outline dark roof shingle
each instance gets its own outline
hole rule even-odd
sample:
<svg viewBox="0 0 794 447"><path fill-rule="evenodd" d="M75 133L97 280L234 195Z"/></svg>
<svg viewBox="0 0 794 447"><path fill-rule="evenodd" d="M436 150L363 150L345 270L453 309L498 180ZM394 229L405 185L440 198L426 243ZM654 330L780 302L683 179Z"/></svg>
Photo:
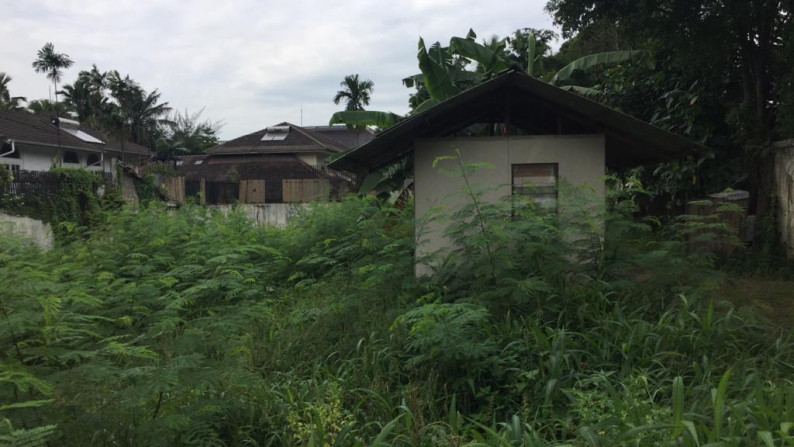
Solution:
<svg viewBox="0 0 794 447"><path fill-rule="evenodd" d="M281 154L315 152L330 154L338 153L350 149L345 144L319 132L284 122L276 126L288 126L289 130L285 139L262 141L262 137L267 133L267 128L252 133L226 142L206 150L205 153L210 155L223 154Z"/></svg>
<svg viewBox="0 0 794 447"><path fill-rule="evenodd" d="M0 111L0 135L7 139L12 139L22 142L75 149L92 150L97 151L101 150L121 152L121 142L116 138L110 137L98 130L85 125L80 125L78 129L101 141L105 144L87 142L54 125L51 117L47 114L33 114L23 111ZM130 142L124 142L124 151L141 155L150 155L150 150L143 146Z"/></svg>

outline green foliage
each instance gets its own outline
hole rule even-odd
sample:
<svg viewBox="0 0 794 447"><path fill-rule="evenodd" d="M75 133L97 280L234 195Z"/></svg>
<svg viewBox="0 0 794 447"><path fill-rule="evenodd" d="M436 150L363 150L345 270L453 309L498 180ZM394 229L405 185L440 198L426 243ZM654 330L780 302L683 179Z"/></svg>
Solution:
<svg viewBox="0 0 794 447"><path fill-rule="evenodd" d="M123 202L117 189L112 187L108 188L104 179L92 172L81 169L61 168L54 168L40 181L49 183L50 190L47 194L33 193L20 196L8 195L0 197L0 208L10 213L40 219L51 224L57 240L62 243L78 236L83 236L103 223L106 216L105 212L117 209Z"/></svg>
<svg viewBox="0 0 794 447"><path fill-rule="evenodd" d="M414 234L411 204L401 209L370 197L348 197L336 204L317 204L299 214L288 228L256 227L239 209L223 214L191 205L172 210L154 201L134 212L124 209L106 215L104 229L45 252L6 237L0 241L0 416L6 421L0 435L47 439L50 445L160 445L395 445L442 446L483 445L694 445L721 442L728 445L790 442L794 408L792 339L771 332L755 314L712 300L722 276L712 268L713 257L692 248L692 235L716 235L722 227L707 220L686 219L671 227L632 218L643 191L637 183L616 181L606 209L593 205L589 192L563 186L560 192L566 204L551 214L516 196L492 204L471 180L473 172L488 166L462 163L455 156L439 160L438 167L468 181L458 197L464 205L436 214L435 219L448 224L447 237L454 242L448 257L421 259L437 269L431 276L415 277L413 254L424 224Z"/></svg>

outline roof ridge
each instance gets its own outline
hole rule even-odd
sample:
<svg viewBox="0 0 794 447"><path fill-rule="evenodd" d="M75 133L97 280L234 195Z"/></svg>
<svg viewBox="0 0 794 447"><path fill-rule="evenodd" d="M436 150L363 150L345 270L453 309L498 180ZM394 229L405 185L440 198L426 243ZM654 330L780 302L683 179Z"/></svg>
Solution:
<svg viewBox="0 0 794 447"><path fill-rule="evenodd" d="M293 128L314 141L328 149L338 152L342 152L343 151L348 149L341 146L342 145L334 140L319 133L319 132L307 129L293 124L287 123L289 125Z"/></svg>

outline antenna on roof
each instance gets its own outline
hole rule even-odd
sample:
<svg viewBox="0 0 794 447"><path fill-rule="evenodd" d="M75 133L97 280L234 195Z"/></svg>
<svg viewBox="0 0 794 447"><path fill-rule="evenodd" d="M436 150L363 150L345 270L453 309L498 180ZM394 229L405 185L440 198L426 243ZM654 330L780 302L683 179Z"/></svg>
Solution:
<svg viewBox="0 0 794 447"><path fill-rule="evenodd" d="M303 126L303 114L302 103L300 103L300 125Z"/></svg>

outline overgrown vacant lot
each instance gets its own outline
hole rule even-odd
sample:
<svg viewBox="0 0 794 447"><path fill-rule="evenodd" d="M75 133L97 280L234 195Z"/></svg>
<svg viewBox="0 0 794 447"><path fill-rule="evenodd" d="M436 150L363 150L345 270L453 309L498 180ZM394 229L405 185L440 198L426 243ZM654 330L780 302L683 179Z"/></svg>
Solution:
<svg viewBox="0 0 794 447"><path fill-rule="evenodd" d="M696 223L654 227L630 218L631 200L617 200L607 220L605 244L595 235L586 237L589 226L579 215L578 237L565 237L557 217L508 204L463 208L451 216L451 236L460 247L431 277L413 277L413 214L369 199L350 198L335 206L318 207L284 230L255 227L240 215L221 216L191 205L174 212L156 206L109 215L104 226L46 253L7 238L0 244L0 443L82 446L201 445L406 445L429 446L492 445L788 445L794 444L794 352L790 338L749 310L735 311L719 296L725 281L705 253L688 251L683 237Z"/></svg>

